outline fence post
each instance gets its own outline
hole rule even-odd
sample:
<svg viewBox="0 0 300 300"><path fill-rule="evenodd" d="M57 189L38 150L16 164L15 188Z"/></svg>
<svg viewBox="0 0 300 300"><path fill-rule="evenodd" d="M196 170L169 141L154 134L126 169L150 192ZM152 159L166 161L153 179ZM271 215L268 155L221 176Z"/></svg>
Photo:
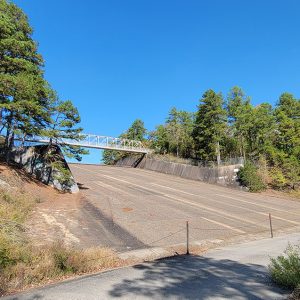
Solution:
<svg viewBox="0 0 300 300"><path fill-rule="evenodd" d="M271 213L269 213L269 220L270 228L271 238L273 238L273 233L272 222Z"/></svg>
<svg viewBox="0 0 300 300"><path fill-rule="evenodd" d="M187 255L191 254L189 252L189 223L190 222L186 221L186 255Z"/></svg>

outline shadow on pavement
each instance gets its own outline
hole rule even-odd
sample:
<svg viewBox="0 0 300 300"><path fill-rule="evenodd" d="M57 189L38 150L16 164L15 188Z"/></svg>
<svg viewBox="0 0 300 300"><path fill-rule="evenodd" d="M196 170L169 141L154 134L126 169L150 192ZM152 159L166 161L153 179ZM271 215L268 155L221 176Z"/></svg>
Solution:
<svg viewBox="0 0 300 300"><path fill-rule="evenodd" d="M263 266L251 264L243 264L230 260L218 260L196 256L182 256L157 261L149 264L138 265L132 268L141 270L141 276L133 279L125 279L120 283L114 285L109 293L111 298L118 298L126 295L135 298L143 297L187 299L212 299L216 298L249 299L284 299L288 291L284 291L273 285L270 280L267 269Z"/></svg>
<svg viewBox="0 0 300 300"><path fill-rule="evenodd" d="M11 300L63 299L68 300L80 299L81 300L116 299L203 299L261 299L265 300L286 299L288 292L280 289L272 284L269 279L267 269L263 266L252 264L244 264L231 260L219 260L198 256L178 256L171 258L159 260L152 262L83 277L65 282L43 287L30 292L5 298Z"/></svg>

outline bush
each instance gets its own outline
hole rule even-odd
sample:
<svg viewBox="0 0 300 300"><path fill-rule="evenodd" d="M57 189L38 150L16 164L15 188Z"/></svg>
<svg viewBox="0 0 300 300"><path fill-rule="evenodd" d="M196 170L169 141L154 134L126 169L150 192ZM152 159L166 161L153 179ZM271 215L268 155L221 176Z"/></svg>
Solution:
<svg viewBox="0 0 300 300"><path fill-rule="evenodd" d="M245 166L240 169L237 175L242 185L248 187L250 192L258 192L264 190L266 187L261 177L258 172L258 168L252 163L248 162L246 162Z"/></svg>
<svg viewBox="0 0 300 300"><path fill-rule="evenodd" d="M284 175L282 171L282 170L277 167L273 167L269 172L271 179L271 186L275 189L280 189L278 190L284 189L287 183L287 180Z"/></svg>
<svg viewBox="0 0 300 300"><path fill-rule="evenodd" d="M56 243L58 244L54 244L51 250L52 250L54 262L54 267L58 269L59 271L64 273L68 273L73 271L72 265L69 264L68 260L71 255L71 251L64 247L61 243Z"/></svg>
<svg viewBox="0 0 300 300"><path fill-rule="evenodd" d="M276 258L271 258L271 262L269 266L269 270L271 274L272 280L279 285L286 288L296 288L300 286L300 250L299 246L294 246L289 245L285 251L283 256L282 254Z"/></svg>

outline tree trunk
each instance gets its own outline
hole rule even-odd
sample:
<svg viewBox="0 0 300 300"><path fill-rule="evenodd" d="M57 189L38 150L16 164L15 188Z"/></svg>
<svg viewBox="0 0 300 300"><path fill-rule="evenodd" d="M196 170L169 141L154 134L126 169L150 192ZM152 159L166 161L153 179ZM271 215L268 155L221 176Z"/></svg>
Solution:
<svg viewBox="0 0 300 300"><path fill-rule="evenodd" d="M51 179L52 171L52 167L50 164L50 169L48 175L47 181L47 185L49 185Z"/></svg>
<svg viewBox="0 0 300 300"><path fill-rule="evenodd" d="M7 128L5 140L5 156L7 165L9 163L10 147L12 143L11 141L12 137L12 133L11 135L12 129L12 114L10 114L10 115L7 122Z"/></svg>

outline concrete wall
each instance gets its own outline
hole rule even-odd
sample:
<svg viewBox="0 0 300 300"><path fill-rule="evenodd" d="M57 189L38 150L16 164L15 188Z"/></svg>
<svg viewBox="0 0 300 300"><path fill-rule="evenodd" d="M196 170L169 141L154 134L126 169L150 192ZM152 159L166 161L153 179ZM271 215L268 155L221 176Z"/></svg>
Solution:
<svg viewBox="0 0 300 300"><path fill-rule="evenodd" d="M189 179L197 180L205 182L238 188L241 188L237 180L237 172L242 165L235 165L216 167L201 167L184 164L169 162L161 161L156 159L138 156L136 155L130 155L119 160L116 164L116 166L120 166L135 167L173 175Z"/></svg>
<svg viewBox="0 0 300 300"><path fill-rule="evenodd" d="M21 166L26 172L34 177L40 181L62 191L68 191L74 193L80 191L72 175L70 182L64 185L61 184L56 178L60 173L55 169L51 170L50 165L46 163L44 158L46 150L46 145L38 145L36 146L27 147L19 148L14 148L11 153L10 159ZM67 163L64 158L63 154L58 146L57 146L56 150L58 155L66 168L69 169L70 173L72 174L69 168Z"/></svg>

